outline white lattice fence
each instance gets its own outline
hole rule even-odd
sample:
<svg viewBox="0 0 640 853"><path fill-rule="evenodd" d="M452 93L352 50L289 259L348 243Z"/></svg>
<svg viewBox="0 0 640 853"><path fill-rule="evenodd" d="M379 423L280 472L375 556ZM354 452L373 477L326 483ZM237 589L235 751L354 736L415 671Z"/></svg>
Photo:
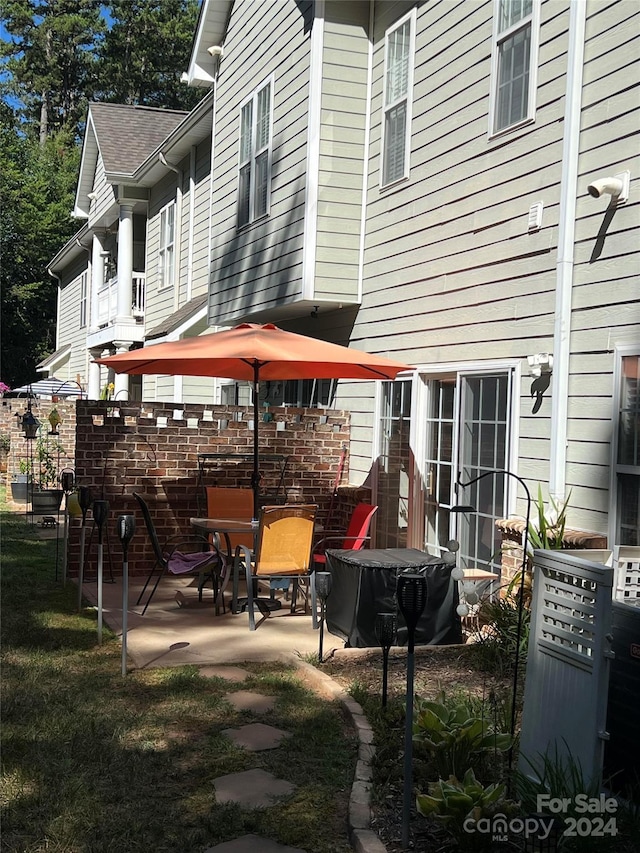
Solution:
<svg viewBox="0 0 640 853"><path fill-rule="evenodd" d="M581 766L585 779L601 779L606 728L607 694L609 674L613 569L560 551L536 551L534 557L534 578L531 629L527 665L520 747L519 769L534 779L542 763L541 756L565 758L569 756Z"/></svg>

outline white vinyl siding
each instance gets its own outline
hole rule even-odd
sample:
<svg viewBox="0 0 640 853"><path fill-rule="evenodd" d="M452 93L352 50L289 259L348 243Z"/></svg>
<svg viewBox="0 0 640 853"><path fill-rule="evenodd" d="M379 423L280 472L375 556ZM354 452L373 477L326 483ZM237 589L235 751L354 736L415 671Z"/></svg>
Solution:
<svg viewBox="0 0 640 853"><path fill-rule="evenodd" d="M511 127L517 126L533 118L535 107L535 64L537 60L537 10L538 0L495 0L495 19L493 52L492 119L491 133L497 133Z"/></svg>
<svg viewBox="0 0 640 853"><path fill-rule="evenodd" d="M240 157L238 187L238 226L242 227L268 213L271 163L272 85L271 80L255 92L242 106L240 112Z"/></svg>
<svg viewBox="0 0 640 853"><path fill-rule="evenodd" d="M161 211L160 216L159 251L158 256L159 260L158 281L159 289L172 288L174 284L175 274L175 221L176 207L175 202L171 202Z"/></svg>
<svg viewBox="0 0 640 853"><path fill-rule="evenodd" d="M409 170L411 111L411 94L413 83L413 67L415 44L415 25L416 15L414 9L386 33L385 40L384 108L383 129L383 149L382 182L383 186L393 183L408 176Z"/></svg>

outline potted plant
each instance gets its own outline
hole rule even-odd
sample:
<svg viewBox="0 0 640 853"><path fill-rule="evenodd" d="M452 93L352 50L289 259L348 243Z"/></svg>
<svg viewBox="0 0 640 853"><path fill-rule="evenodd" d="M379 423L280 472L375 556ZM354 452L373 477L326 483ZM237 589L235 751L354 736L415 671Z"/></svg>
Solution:
<svg viewBox="0 0 640 853"><path fill-rule="evenodd" d="M64 453L64 448L57 438L51 440L49 434L38 436L36 443L34 461L32 500L32 508L33 514L47 515L58 512L63 496L63 490L59 487L58 474L60 455Z"/></svg>
<svg viewBox="0 0 640 853"><path fill-rule="evenodd" d="M29 485L31 481L32 465L29 459L21 459L18 464L19 473L15 473L12 478L11 485L12 500L20 503L24 503L28 500Z"/></svg>

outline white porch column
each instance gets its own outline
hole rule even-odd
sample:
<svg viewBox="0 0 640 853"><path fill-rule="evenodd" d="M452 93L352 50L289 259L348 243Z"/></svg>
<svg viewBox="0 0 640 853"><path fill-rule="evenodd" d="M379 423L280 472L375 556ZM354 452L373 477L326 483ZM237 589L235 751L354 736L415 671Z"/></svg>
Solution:
<svg viewBox="0 0 640 853"><path fill-rule="evenodd" d="M103 241L103 235L98 233L94 232L93 237L91 256L91 278L90 301L90 311L89 328L91 332L96 331L99 325L98 321L99 313L99 292L104 283L105 267L105 255ZM90 394L90 399L98 399Z"/></svg>
<svg viewBox="0 0 640 853"><path fill-rule="evenodd" d="M101 387L100 385L101 367L93 362L94 359L101 357L103 351L99 348L93 348L89 350L90 360L88 367L88 382L87 395L89 400L99 400Z"/></svg>
<svg viewBox="0 0 640 853"><path fill-rule="evenodd" d="M129 400L129 378L128 374L120 373L115 373L113 378L114 386L114 390L112 398L114 401L125 402ZM116 350L116 355L121 353L128 352L132 344L132 341L114 341L113 344Z"/></svg>
<svg viewBox="0 0 640 853"><path fill-rule="evenodd" d="M133 261L133 204L121 204L119 212L118 251L117 259L118 279L116 323L132 319L132 283Z"/></svg>

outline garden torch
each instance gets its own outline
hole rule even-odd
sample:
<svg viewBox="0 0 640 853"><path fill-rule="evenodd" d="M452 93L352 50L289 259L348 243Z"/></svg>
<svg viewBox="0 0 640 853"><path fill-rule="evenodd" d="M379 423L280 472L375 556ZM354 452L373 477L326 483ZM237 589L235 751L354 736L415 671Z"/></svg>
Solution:
<svg viewBox="0 0 640 853"><path fill-rule="evenodd" d="M87 513L92 501L92 497L90 488L85 486L78 487L78 500L82 514L82 522L80 538L80 551L78 581L78 611L81 611L82 605L82 590L84 579L85 540L86 538L86 525Z"/></svg>
<svg viewBox="0 0 640 853"><path fill-rule="evenodd" d="M412 748L414 660L414 647L415 631L418 621L424 610L427 598L427 581L424 575L413 572L403 572L398 576L396 592L399 607L407 627L408 637L407 662L407 677L405 723L404 776L403 801L402 844L404 849L408 848L412 784Z"/></svg>
<svg viewBox="0 0 640 853"><path fill-rule="evenodd" d="M135 532L135 517L132 515L119 515L117 522L117 534L123 549L122 599L122 675L126 676L127 646L127 631L128 627L127 623L128 611L128 546Z"/></svg>
<svg viewBox="0 0 640 853"><path fill-rule="evenodd" d="M376 614L374 629L377 639L383 650L383 672L382 695L382 708L386 707L387 701L388 675L388 661L390 648L395 639L396 633L396 613L388 612Z"/></svg>
<svg viewBox="0 0 640 853"><path fill-rule="evenodd" d="M70 495L73 491L75 477L72 469L63 469L60 474L60 483L62 487L65 498L64 521L63 550L62 581L64 586L66 582L68 558L68 534L69 512L68 504Z"/></svg>
<svg viewBox="0 0 640 853"><path fill-rule="evenodd" d="M93 518L98 530L98 557L97 580L98 623L98 643L102 644L103 603L103 529L108 515L109 505L107 501L103 500L96 500L93 504Z"/></svg>
<svg viewBox="0 0 640 853"><path fill-rule="evenodd" d="M319 663L323 663L323 634L326 610L326 601L331 591L332 581L332 575L328 572L315 572L315 583L316 593L320 600L321 606L319 645Z"/></svg>

